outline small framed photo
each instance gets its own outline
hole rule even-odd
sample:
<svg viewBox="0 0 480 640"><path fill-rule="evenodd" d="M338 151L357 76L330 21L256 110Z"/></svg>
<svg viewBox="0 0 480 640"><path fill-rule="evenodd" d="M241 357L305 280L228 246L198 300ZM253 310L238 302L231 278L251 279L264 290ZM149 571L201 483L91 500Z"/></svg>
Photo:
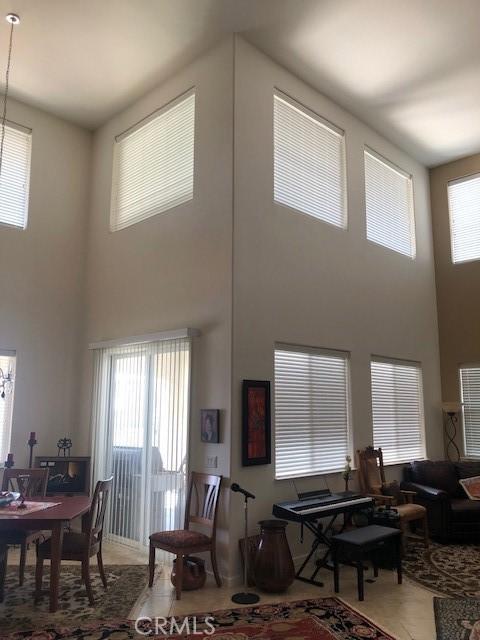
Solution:
<svg viewBox="0 0 480 640"><path fill-rule="evenodd" d="M262 381L244 380L242 392L242 465L246 466L267 464L271 463L270 385L270 381Z"/></svg>
<svg viewBox="0 0 480 640"><path fill-rule="evenodd" d="M203 409L201 412L201 442L219 443L219 417L220 411L217 409Z"/></svg>

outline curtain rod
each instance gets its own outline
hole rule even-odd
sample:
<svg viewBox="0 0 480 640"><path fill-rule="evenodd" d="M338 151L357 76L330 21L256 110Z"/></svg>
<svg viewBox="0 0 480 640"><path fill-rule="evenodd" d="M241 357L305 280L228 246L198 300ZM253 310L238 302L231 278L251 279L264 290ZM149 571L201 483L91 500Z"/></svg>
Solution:
<svg viewBox="0 0 480 640"><path fill-rule="evenodd" d="M123 338L102 341L90 343L87 349L92 350L101 349L118 346L127 346L127 345L144 343L196 337L200 335L200 331L198 329L186 328L181 329L164 331Z"/></svg>

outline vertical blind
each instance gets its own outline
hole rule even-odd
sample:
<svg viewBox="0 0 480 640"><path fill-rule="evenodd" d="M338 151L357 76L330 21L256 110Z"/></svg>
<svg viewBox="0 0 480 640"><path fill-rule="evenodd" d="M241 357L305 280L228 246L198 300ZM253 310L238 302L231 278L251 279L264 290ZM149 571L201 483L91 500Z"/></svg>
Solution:
<svg viewBox="0 0 480 640"><path fill-rule="evenodd" d="M113 232L134 224L193 199L194 178L195 92L191 90L156 113L151 117L117 137L114 148L110 226Z"/></svg>
<svg viewBox="0 0 480 640"><path fill-rule="evenodd" d="M4 148L0 179L0 223L25 229L27 225L30 176L31 144L31 130L18 126L6 125L5 130Z"/></svg>
<svg viewBox="0 0 480 640"><path fill-rule="evenodd" d="M94 352L94 387L92 423L95 481L113 475L113 485L108 517L108 537L134 546L146 546L150 532L181 528L184 514L188 443L190 358L190 340L186 338L100 349Z"/></svg>
<svg viewBox="0 0 480 640"><path fill-rule="evenodd" d="M274 95L274 201L300 211L340 227L347 227L346 169L344 132L278 91Z"/></svg>
<svg viewBox="0 0 480 640"><path fill-rule="evenodd" d="M373 420L373 436L375 448L382 447L383 455L385 463L393 463L425 458L424 425L424 416L422 378L422 372L419 364L381 359L371 361L372 408Z"/></svg>
<svg viewBox="0 0 480 640"><path fill-rule="evenodd" d="M345 464L345 457L350 453L350 423L349 358L347 353L278 345L275 350L275 473L277 479L293 477L309 476L339 469Z"/></svg>
<svg viewBox="0 0 480 640"><path fill-rule="evenodd" d="M460 370L460 376L463 407L464 431L465 455L475 457L480 457L480 367L462 367Z"/></svg>
<svg viewBox="0 0 480 640"><path fill-rule="evenodd" d="M452 262L457 263L480 259L480 174L449 182L448 187L448 196L450 224Z"/></svg>
<svg viewBox="0 0 480 640"><path fill-rule="evenodd" d="M367 234L368 240L410 257L414 259L416 252L412 177L371 150L364 149Z"/></svg>
<svg viewBox="0 0 480 640"><path fill-rule="evenodd" d="M9 451L11 439L13 406L14 396L14 382L6 384L4 389L5 393L5 398L0 397L0 464L6 460ZM15 380L15 355L4 355L0 352L0 368L6 376L10 372Z"/></svg>

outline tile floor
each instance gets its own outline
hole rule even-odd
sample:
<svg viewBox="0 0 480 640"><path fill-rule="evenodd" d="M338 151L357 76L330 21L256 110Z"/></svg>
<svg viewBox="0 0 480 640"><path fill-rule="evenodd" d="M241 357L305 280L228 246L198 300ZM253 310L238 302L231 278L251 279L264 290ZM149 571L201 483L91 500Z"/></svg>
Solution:
<svg viewBox="0 0 480 640"><path fill-rule="evenodd" d="M341 598L387 631L398 640L435 640L435 630L432 601L434 594L405 579L403 585L397 585L395 573L381 569L379 577L374 583L365 583L365 601L361 603L357 601L356 576L354 568L342 567L341 574ZM206 585L202 590L184 593L180 601L176 601L170 579L170 567L157 569L155 584L152 589L145 589L131 614L133 618L140 616L156 617L187 614L217 609L236 607L230 600L232 594L239 590L239 587L227 587L217 588L213 580L209 577ZM319 577L326 583L323 588L295 581L286 594L274 595L260 594L262 604L309 598L333 596L333 575L324 569ZM109 543L104 547L104 564L147 564L147 557L120 545ZM9 565L18 563L18 553L14 551L9 553ZM33 563L35 559L33 550L30 550L27 562Z"/></svg>

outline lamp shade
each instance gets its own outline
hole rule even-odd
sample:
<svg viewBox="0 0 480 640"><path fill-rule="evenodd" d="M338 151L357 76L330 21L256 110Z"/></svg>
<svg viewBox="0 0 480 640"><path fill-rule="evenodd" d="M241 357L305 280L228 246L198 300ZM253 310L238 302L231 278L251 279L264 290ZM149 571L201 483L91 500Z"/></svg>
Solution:
<svg viewBox="0 0 480 640"><path fill-rule="evenodd" d="M462 411L463 403L456 401L452 401L450 402L443 402L442 405L442 409L444 413L451 414L456 414L461 412Z"/></svg>

